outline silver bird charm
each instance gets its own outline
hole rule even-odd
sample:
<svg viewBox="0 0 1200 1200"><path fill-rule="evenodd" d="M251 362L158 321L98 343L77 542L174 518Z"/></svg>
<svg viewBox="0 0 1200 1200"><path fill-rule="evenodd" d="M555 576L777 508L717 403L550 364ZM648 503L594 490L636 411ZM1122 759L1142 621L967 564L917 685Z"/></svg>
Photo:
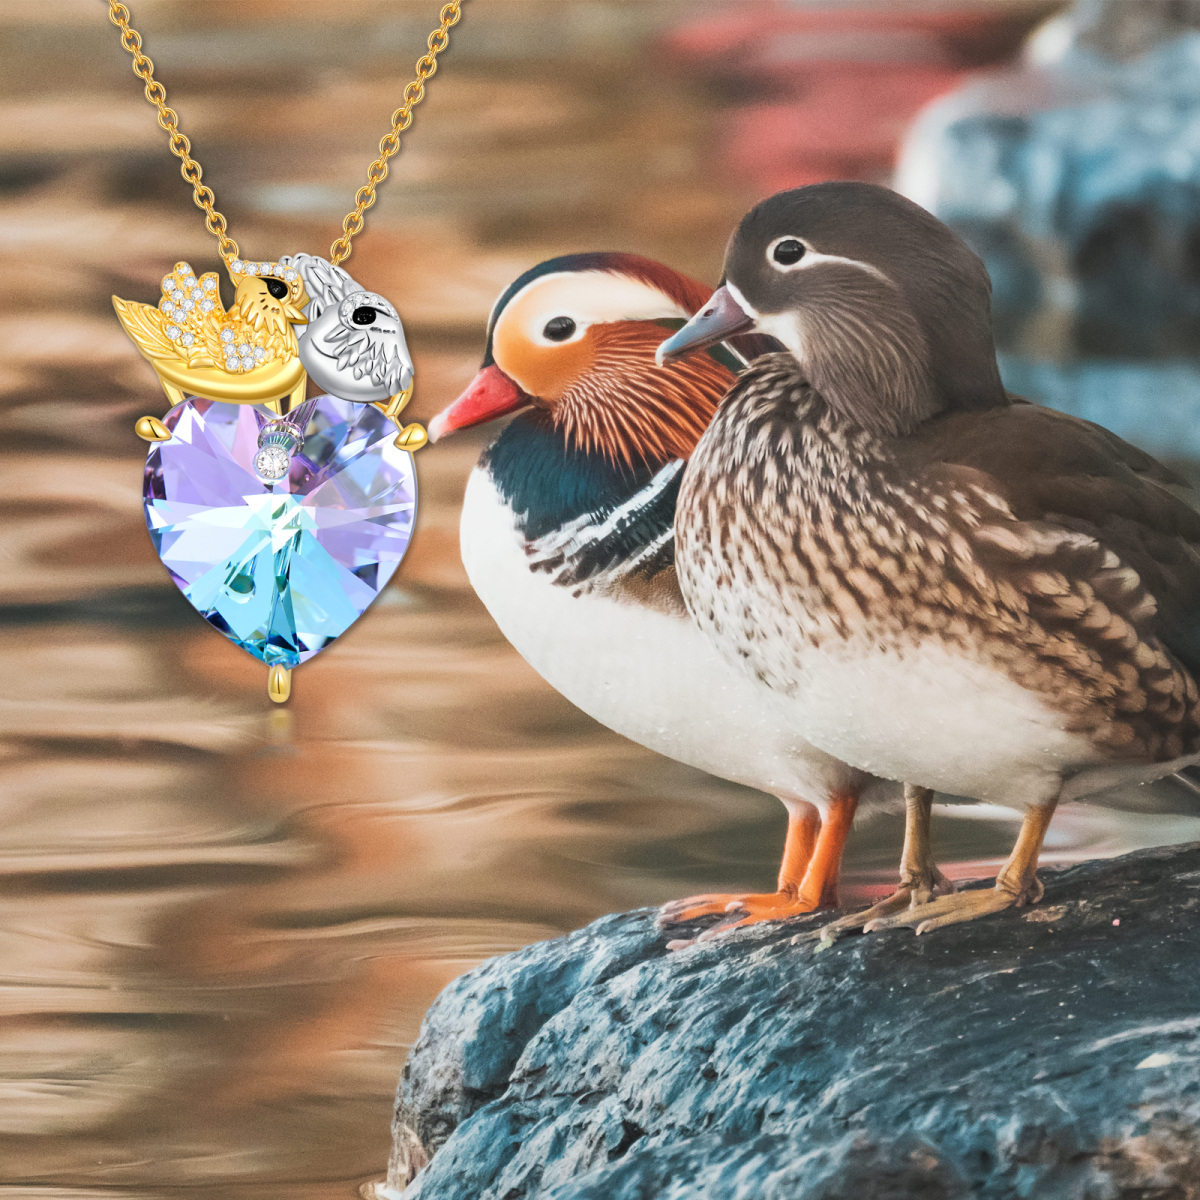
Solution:
<svg viewBox="0 0 1200 1200"><path fill-rule="evenodd" d="M343 269L315 255L299 254L279 260L299 272L310 300L303 312L309 324L299 327L299 357L312 380L322 390L349 402L376 403L405 392L412 384L413 370L400 317L388 299L362 288Z"/></svg>

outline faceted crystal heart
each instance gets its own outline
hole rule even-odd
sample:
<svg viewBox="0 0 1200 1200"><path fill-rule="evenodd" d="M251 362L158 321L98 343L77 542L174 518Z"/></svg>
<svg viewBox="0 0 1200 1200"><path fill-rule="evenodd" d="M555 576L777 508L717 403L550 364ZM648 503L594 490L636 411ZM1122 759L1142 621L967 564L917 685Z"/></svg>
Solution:
<svg viewBox="0 0 1200 1200"><path fill-rule="evenodd" d="M163 420L172 437L151 447L144 474L144 501L147 524L159 556L184 595L215 628L265 663L293 667L313 656L341 634L360 616L396 571L409 542L416 508L416 486L411 454L394 447L395 427L377 408L325 396L316 401L301 444L294 451L289 472L272 482L255 470L260 429L275 417L267 408L192 398L172 409Z"/></svg>

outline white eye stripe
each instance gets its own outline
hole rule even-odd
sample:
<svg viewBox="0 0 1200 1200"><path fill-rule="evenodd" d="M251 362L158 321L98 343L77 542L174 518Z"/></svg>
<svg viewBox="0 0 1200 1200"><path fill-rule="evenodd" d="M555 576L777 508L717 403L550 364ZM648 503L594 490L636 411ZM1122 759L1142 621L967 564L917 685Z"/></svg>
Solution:
<svg viewBox="0 0 1200 1200"><path fill-rule="evenodd" d="M526 339L545 345L563 345L582 335L589 326L616 321L673 318L687 319L689 315L680 305L651 284L604 268L584 271L559 271L536 277L508 299L502 311L494 308L488 323L493 332L503 323L517 323ZM576 336L558 342L542 338L546 322L558 316L570 317L577 325Z"/></svg>
<svg viewBox="0 0 1200 1200"><path fill-rule="evenodd" d="M766 253L767 261L773 269L781 273L791 273L797 271L810 269L818 265L834 263L851 266L864 271L886 282L891 282L880 269L869 263L843 256L826 254L815 249L805 240L794 235L785 235L774 240L768 245ZM775 248L784 241L798 241L805 247L805 254L794 264L782 264L775 261L774 256Z"/></svg>

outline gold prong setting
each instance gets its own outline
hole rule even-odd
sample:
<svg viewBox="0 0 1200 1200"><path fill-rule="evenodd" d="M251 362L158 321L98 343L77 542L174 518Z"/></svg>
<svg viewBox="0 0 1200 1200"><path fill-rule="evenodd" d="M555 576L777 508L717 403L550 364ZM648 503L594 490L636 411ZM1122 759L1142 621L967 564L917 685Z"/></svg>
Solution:
<svg viewBox="0 0 1200 1200"><path fill-rule="evenodd" d="M395 446L411 453L422 448L428 441L428 433L424 426L414 422L402 427L394 442Z"/></svg>
<svg viewBox="0 0 1200 1200"><path fill-rule="evenodd" d="M270 665L268 676L268 695L271 701L277 704L283 704L289 699L291 692L291 669L280 664Z"/></svg>
<svg viewBox="0 0 1200 1200"><path fill-rule="evenodd" d="M428 444L428 434L424 426L416 422L405 424L400 421L400 415L411 399L413 392L413 385L411 382L405 390L392 396L386 403L380 402L378 406L383 410L384 414L392 420L398 431L393 443L398 448L412 453Z"/></svg>
<svg viewBox="0 0 1200 1200"><path fill-rule="evenodd" d="M138 437L145 441L153 443L169 440L173 436L160 419L154 416L147 415L138 419L135 424L135 432Z"/></svg>

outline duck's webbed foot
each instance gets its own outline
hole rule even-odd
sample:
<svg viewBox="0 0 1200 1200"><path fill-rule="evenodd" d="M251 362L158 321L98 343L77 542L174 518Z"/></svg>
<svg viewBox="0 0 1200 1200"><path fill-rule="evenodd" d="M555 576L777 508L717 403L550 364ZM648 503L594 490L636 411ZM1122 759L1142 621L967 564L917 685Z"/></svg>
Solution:
<svg viewBox="0 0 1200 1200"><path fill-rule="evenodd" d="M659 925L680 924L708 915L721 915L725 918L693 939L677 939L668 943L668 949L680 949L697 941L710 941L737 929L764 922L784 920L836 905L838 876L842 852L857 803L857 796L839 796L832 798L825 822L816 821L816 811L796 811L789 822L788 838L776 892L767 894L708 894L670 903L660 910Z"/></svg>
<svg viewBox="0 0 1200 1200"><path fill-rule="evenodd" d="M932 862L926 868L909 878L902 877L900 885L894 893L865 910L845 916L821 928L816 935L823 941L832 941L844 933L858 930L871 931L880 920L928 905L937 898L954 892L954 885Z"/></svg>
<svg viewBox="0 0 1200 1200"><path fill-rule="evenodd" d="M863 911L848 915L823 927L815 936L827 943L848 932L867 928L877 921L927 904L937 897L953 892L955 885L943 875L933 860L930 839L930 825L933 793L929 789L913 785L905 785L905 838L902 856L899 887L892 895Z"/></svg>
<svg viewBox="0 0 1200 1200"><path fill-rule="evenodd" d="M669 903L660 910L658 921L660 926L686 923L709 915L723 915L725 919L701 933L694 939L679 939L668 943L668 949L678 949L697 941L712 940L732 930L768 921L777 921L812 912L823 906L820 898L807 897L795 890L782 890L765 894L707 894Z"/></svg>
<svg viewBox="0 0 1200 1200"><path fill-rule="evenodd" d="M716 893L702 894L667 903L659 909L658 924L662 927L690 922L704 917L717 915L728 916L736 915L739 919L752 917L757 920L781 919L785 916L792 915L791 910L799 901L796 891L781 890L773 893ZM800 911L813 911L809 907Z"/></svg>
<svg viewBox="0 0 1200 1200"><path fill-rule="evenodd" d="M997 877L993 888L958 892L903 911L874 919L864 926L865 933L907 926L913 928L918 935L1014 907L1037 903L1045 891L1035 871L1044 837L1057 800L1028 809L1013 850Z"/></svg>
<svg viewBox="0 0 1200 1200"><path fill-rule="evenodd" d="M864 926L864 933L910 926L919 935L947 926L968 921L1040 899L1042 888L1035 875L1036 893L1027 898L1024 893L1017 893L998 884L992 888L957 892L894 914L874 919Z"/></svg>

